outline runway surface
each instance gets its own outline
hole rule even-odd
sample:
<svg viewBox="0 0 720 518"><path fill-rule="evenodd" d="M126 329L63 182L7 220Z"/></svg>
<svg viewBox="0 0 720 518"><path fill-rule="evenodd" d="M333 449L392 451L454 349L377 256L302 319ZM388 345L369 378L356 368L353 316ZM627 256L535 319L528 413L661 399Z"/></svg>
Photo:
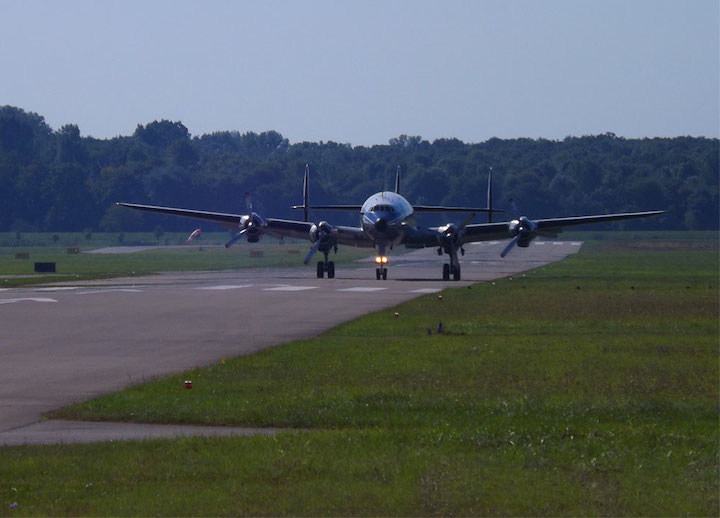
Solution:
<svg viewBox="0 0 720 518"><path fill-rule="evenodd" d="M581 249L578 241L535 242L527 249L515 250L503 260L498 256L506 242L468 244L462 261L462 282L440 281L443 259L431 248L391 258L388 281L376 281L371 259L336 269L336 279L316 279L314 266L283 269L251 269L217 272L164 273L140 278L121 278L51 286L0 290L0 355L3 375L0 384L0 445L61 443L130 439L189 434L213 434L207 427L181 427L122 425L41 420L48 411L130 386L157 376L218 362L224 357L249 354L268 347L315 335L336 325L370 312L386 309L404 301L446 289L513 275L563 258ZM247 434L249 430L223 428L216 433Z"/></svg>

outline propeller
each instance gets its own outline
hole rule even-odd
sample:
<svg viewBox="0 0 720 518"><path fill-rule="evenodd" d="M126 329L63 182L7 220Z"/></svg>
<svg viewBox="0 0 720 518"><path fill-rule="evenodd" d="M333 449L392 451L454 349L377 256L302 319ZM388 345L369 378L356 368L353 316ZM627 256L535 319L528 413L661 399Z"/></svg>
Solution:
<svg viewBox="0 0 720 518"><path fill-rule="evenodd" d="M464 238L465 228L472 220L475 216L475 212L467 216L458 226L452 223L446 225L438 229L442 235L441 239L444 245L451 245L458 247L462 245L462 239Z"/></svg>
<svg viewBox="0 0 720 518"><path fill-rule="evenodd" d="M508 228L512 239L500 254L504 258L509 253L514 246L527 247L532 239L534 239L536 235L537 224L525 216L522 216L517 219L511 221Z"/></svg>
<svg viewBox="0 0 720 518"><path fill-rule="evenodd" d="M303 264L308 264L314 254L319 250L328 251L332 248L337 246L337 237L338 231L331 225L325 221L321 221L320 223L311 227L310 232L310 239L313 243L312 247L305 259Z"/></svg>
<svg viewBox="0 0 720 518"><path fill-rule="evenodd" d="M252 198L250 194L246 192L244 196L247 211L247 215L241 217L238 225L240 229L229 241L225 243L225 248L229 248L240 239L246 235L248 242L257 242L263 233L262 227L264 226L264 221L258 214L253 211L253 207Z"/></svg>

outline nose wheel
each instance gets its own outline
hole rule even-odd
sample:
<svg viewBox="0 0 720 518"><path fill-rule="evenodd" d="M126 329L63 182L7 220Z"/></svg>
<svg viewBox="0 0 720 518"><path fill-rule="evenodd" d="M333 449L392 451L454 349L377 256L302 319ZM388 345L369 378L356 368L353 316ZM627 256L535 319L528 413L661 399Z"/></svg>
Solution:
<svg viewBox="0 0 720 518"><path fill-rule="evenodd" d="M382 279L383 280L387 280L387 272L388 272L387 268L376 268L376 279L378 280Z"/></svg>

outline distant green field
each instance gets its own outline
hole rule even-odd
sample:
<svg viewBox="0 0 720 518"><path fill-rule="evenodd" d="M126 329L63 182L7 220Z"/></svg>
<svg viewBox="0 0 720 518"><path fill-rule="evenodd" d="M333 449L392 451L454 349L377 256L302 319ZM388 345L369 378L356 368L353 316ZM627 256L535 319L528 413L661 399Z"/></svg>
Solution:
<svg viewBox="0 0 720 518"><path fill-rule="evenodd" d="M304 340L158 380L53 413L64 418L282 427L288 432L268 437L175 440L46 447L0 448L0 515L392 515L441 516L450 515L663 515L718 516L720 501L719 253L716 239L672 238L587 241L580 254L514 278L444 291L442 300L433 294L340 326L310 340ZM192 391L183 388L183 379L193 379Z"/></svg>

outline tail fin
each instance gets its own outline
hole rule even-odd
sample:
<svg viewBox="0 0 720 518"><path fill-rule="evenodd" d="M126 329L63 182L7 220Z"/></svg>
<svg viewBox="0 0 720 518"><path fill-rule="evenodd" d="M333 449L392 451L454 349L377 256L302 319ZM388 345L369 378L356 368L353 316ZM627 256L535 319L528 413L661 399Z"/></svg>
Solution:
<svg viewBox="0 0 720 518"><path fill-rule="evenodd" d="M492 182L492 167L489 170L488 182L487 197L488 219L488 223L492 223L493 217L493 205Z"/></svg>
<svg viewBox="0 0 720 518"><path fill-rule="evenodd" d="M398 164L396 175L395 184L395 192L396 194L400 194L400 186L401 172L401 168Z"/></svg>
<svg viewBox="0 0 720 518"><path fill-rule="evenodd" d="M309 194L309 164L306 164L304 177L303 184L303 206L304 221L307 222L308 220L308 208L309 200L308 202Z"/></svg>

